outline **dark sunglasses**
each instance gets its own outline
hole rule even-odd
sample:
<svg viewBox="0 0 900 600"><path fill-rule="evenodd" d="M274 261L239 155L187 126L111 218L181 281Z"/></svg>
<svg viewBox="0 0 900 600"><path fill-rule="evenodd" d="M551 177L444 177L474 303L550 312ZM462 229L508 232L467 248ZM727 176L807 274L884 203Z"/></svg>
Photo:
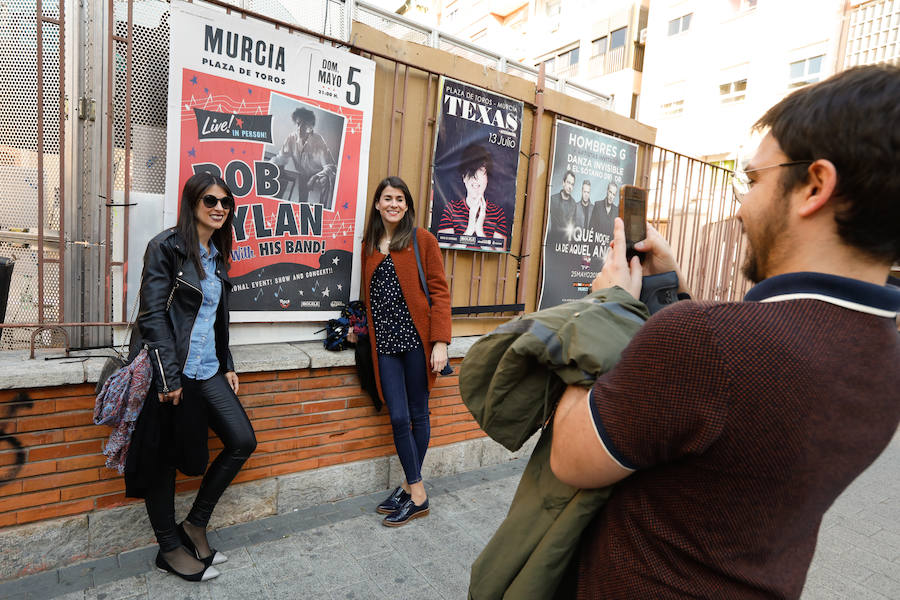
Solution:
<svg viewBox="0 0 900 600"><path fill-rule="evenodd" d="M219 198L212 194L207 194L201 198L202 201L205 207L211 209L216 207L219 202L221 202L223 208L227 210L233 210L235 204L233 196L226 196Z"/></svg>

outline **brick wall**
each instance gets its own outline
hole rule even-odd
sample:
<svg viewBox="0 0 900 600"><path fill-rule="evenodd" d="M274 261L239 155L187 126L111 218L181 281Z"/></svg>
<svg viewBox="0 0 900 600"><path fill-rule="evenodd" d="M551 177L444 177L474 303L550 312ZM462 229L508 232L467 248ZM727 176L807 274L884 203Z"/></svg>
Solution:
<svg viewBox="0 0 900 600"><path fill-rule="evenodd" d="M104 466L105 457L100 453L111 429L93 425L94 384L73 385L0 391L0 528L81 513L136 501L124 498L124 478ZM244 482L333 465L395 454L387 408L376 414L369 397L360 388L353 366L240 374L240 398L256 430L258 447L234 481ZM484 436L460 400L456 376L438 378L431 395L432 447ZM198 488L201 479L179 476L177 492ZM213 457L222 444L210 431L210 450Z"/></svg>

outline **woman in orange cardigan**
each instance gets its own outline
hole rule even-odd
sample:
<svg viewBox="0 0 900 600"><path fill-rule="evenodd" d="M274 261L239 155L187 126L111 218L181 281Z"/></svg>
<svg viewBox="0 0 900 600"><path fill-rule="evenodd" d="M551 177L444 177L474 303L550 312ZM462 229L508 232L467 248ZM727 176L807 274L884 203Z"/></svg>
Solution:
<svg viewBox="0 0 900 600"><path fill-rule="evenodd" d="M378 389L390 413L396 450L406 478L376 510L385 515L383 525L396 527L428 514L429 506L421 471L430 436L428 397L436 377L448 364L447 346L451 338L451 323L449 291L443 268L443 259L436 238L426 230L414 227L414 209L412 196L406 184L398 177L387 177L376 187L363 240L363 275L361 295L366 301L371 347ZM430 307L420 281L413 245L414 234L418 244L422 264L432 303Z"/></svg>

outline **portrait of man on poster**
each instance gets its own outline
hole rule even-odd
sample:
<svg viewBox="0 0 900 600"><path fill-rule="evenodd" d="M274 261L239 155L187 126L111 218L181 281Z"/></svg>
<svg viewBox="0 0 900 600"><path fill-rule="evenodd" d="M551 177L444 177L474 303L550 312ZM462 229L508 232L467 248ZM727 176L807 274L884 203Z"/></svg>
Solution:
<svg viewBox="0 0 900 600"><path fill-rule="evenodd" d="M571 170L567 170L563 176L562 187L559 191L550 197L550 220L549 227L554 236L558 239L563 240L568 240L568 234L574 224L576 204L573 194L576 179L575 175Z"/></svg>
<svg viewBox="0 0 900 600"><path fill-rule="evenodd" d="M322 135L316 132L316 115L312 110L299 106L290 115L296 129L288 134L279 153L272 159L272 163L284 168L289 173L283 173L283 185L286 189L285 200L303 203L311 200L311 192L315 192L311 201L325 205L326 210L331 208L337 166L332 152Z"/></svg>
<svg viewBox="0 0 900 600"><path fill-rule="evenodd" d="M591 182L588 178L582 181L581 192L581 196L580 201L576 205L574 221L574 225L585 229L589 227L592 214L593 204L591 198Z"/></svg>
<svg viewBox="0 0 900 600"><path fill-rule="evenodd" d="M589 224L590 228L594 230L595 238L601 246L600 256L592 260L592 268L598 271L602 268L609 250L609 242L612 238L614 221L618 214L617 199L619 188L611 179L607 185L605 199L594 204Z"/></svg>

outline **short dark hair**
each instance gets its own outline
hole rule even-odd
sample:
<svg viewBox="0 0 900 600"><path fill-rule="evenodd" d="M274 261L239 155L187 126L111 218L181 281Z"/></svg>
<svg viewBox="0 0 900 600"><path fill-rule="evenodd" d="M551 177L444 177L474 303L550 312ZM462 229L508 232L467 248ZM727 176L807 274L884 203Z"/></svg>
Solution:
<svg viewBox="0 0 900 600"><path fill-rule="evenodd" d="M465 147L462 152L458 170L460 176L464 178L472 178L480 168L484 167L488 176L490 176L493 168L493 161L489 152L480 144L473 143Z"/></svg>
<svg viewBox="0 0 900 600"><path fill-rule="evenodd" d="M758 129L768 128L790 161L827 159L835 165L838 179L835 191L835 219L839 236L845 243L881 260L900 261L900 99L900 67L888 65L870 65L852 68L790 94L766 112L754 126ZM807 180L808 165L785 168L780 180L784 189L790 190Z"/></svg>
<svg viewBox="0 0 900 600"><path fill-rule="evenodd" d="M302 122L306 122L313 126L316 124L316 117L314 112L309 109L300 107L294 110L291 116L292 121L296 123Z"/></svg>
<svg viewBox="0 0 900 600"><path fill-rule="evenodd" d="M589 179L585 179L582 183L582 188L586 185L589 187L591 187L591 182Z"/></svg>
<svg viewBox="0 0 900 600"><path fill-rule="evenodd" d="M573 180L573 185L576 178L576 177L574 173L571 169L567 169L562 180L564 184L566 180L566 179L571 176Z"/></svg>

